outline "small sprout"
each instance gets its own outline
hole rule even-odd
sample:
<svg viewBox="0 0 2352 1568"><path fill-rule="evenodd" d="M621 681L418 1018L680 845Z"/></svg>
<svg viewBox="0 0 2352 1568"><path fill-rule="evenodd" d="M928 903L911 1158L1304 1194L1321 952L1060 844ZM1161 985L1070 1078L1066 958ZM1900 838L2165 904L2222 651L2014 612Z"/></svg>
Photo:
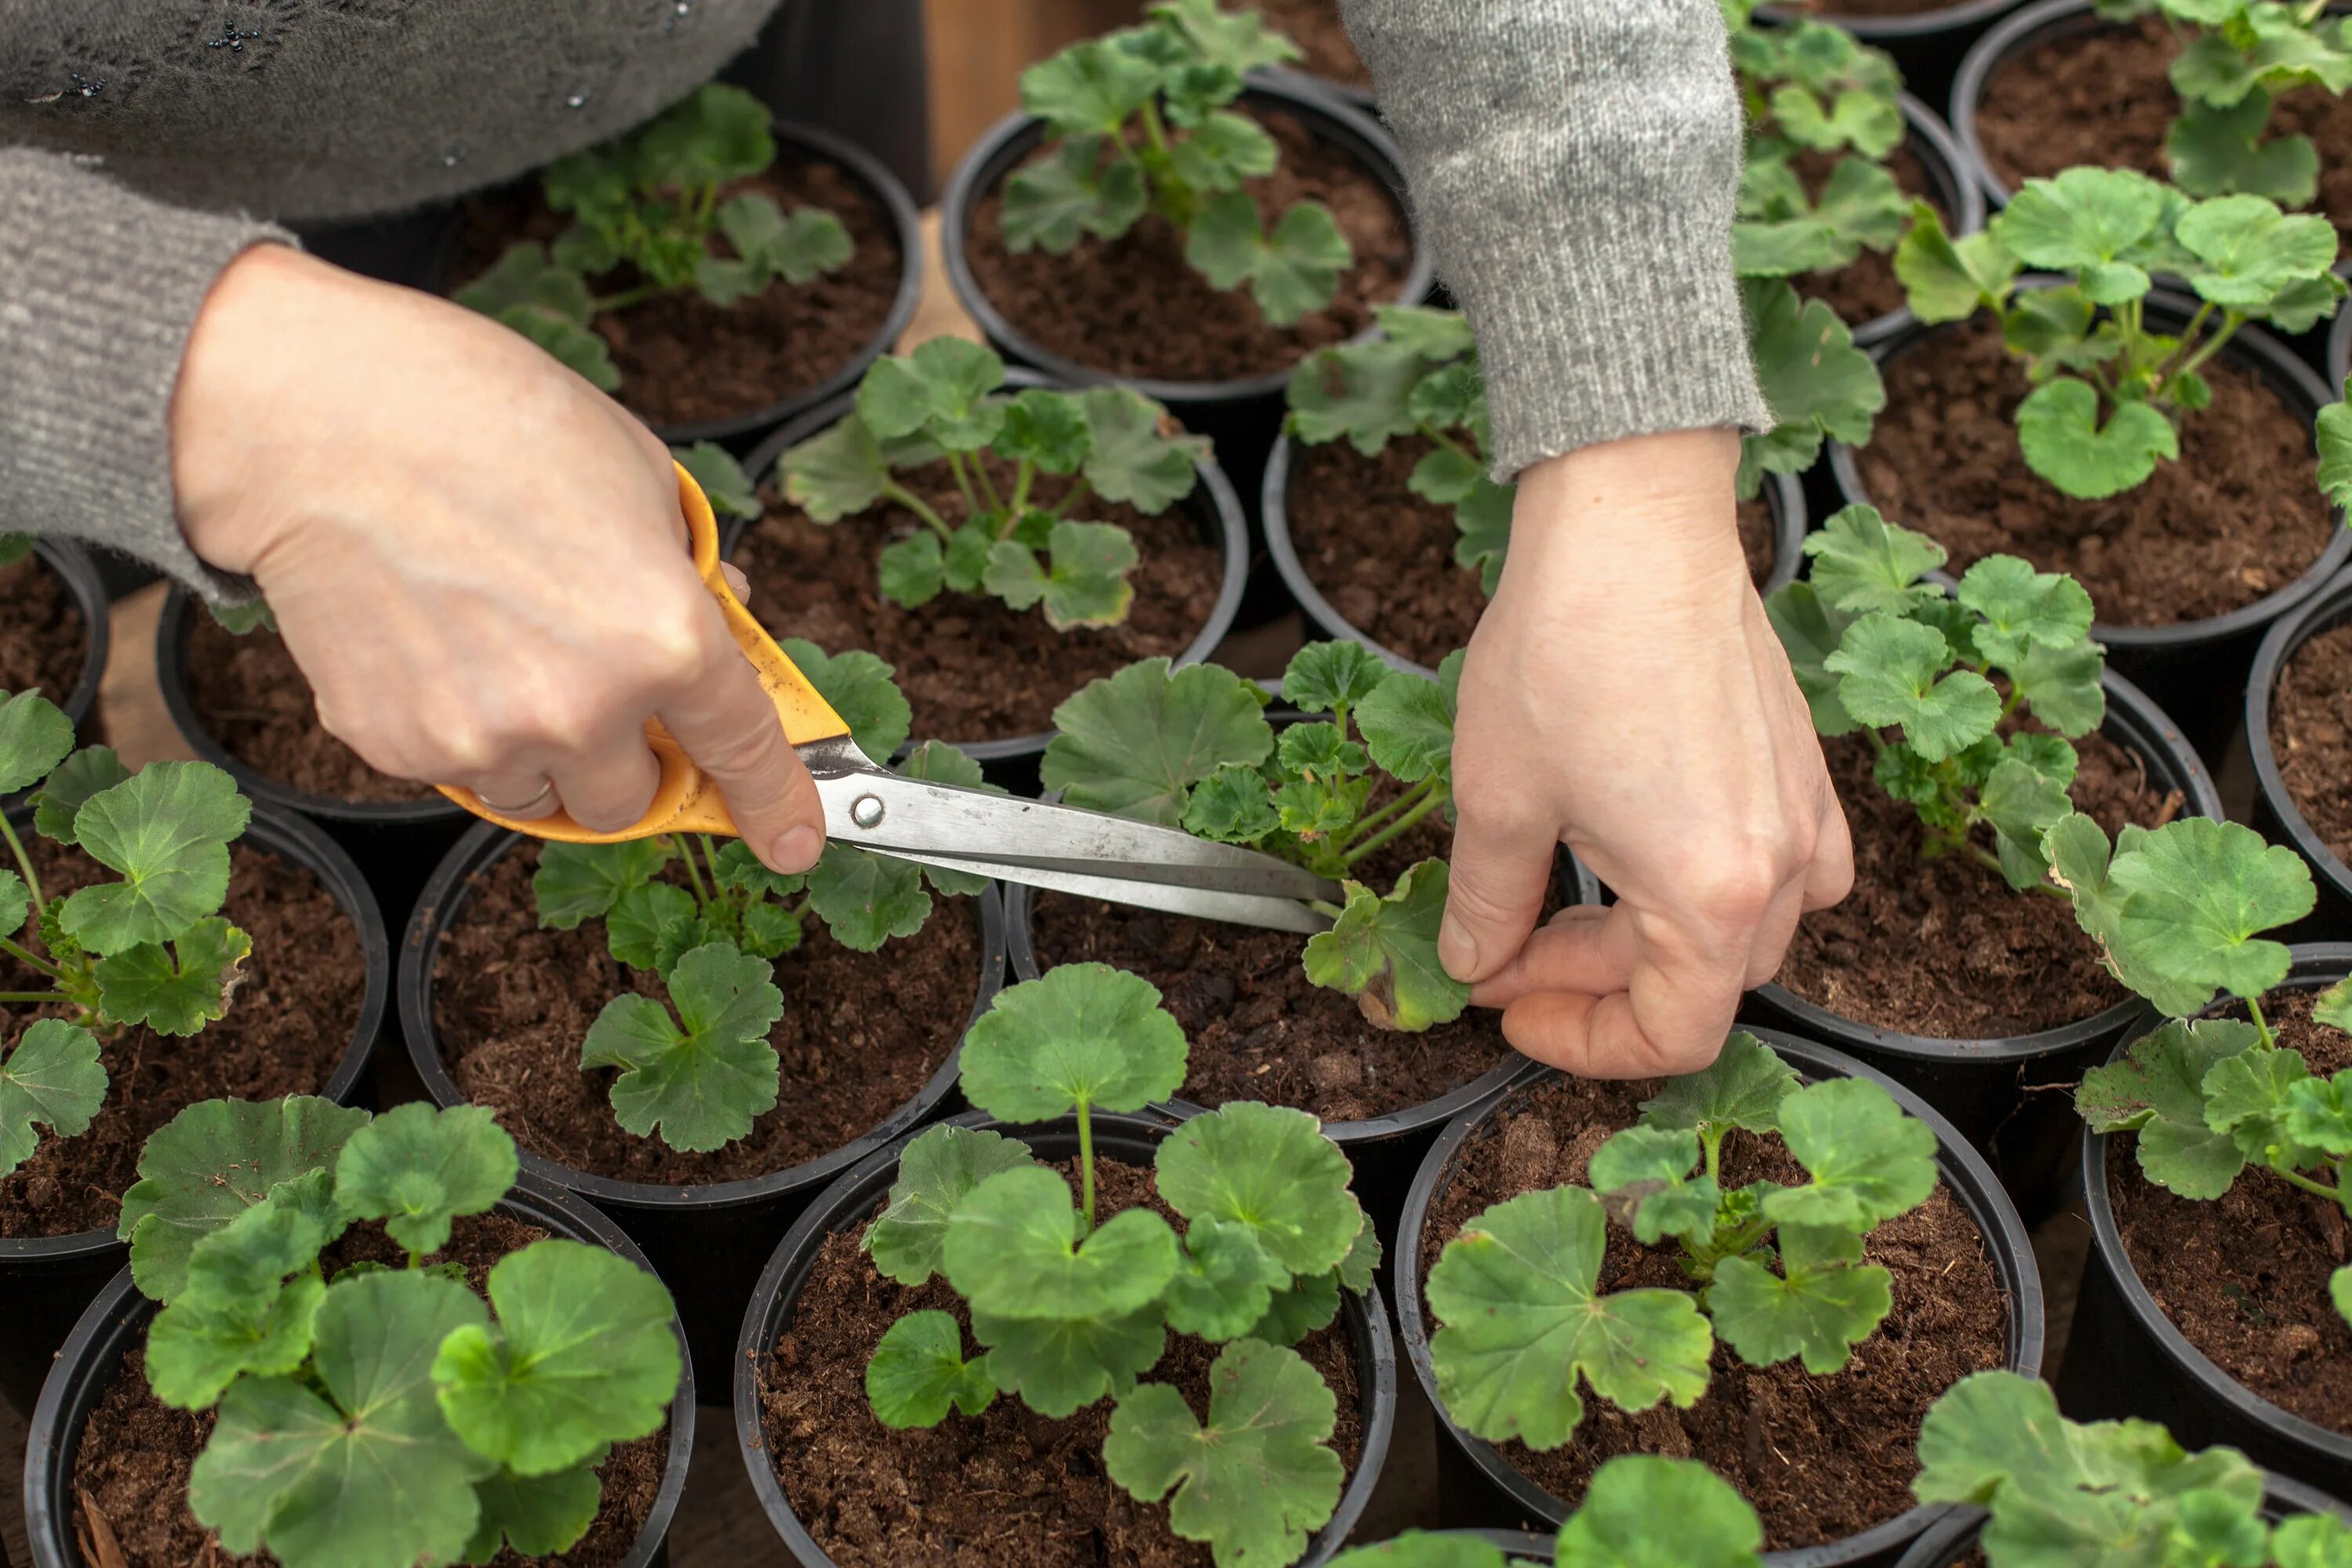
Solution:
<svg viewBox="0 0 2352 1568"><path fill-rule="evenodd" d="M748 1135L758 1117L773 1107L778 1098L779 1059L767 1036L784 1011L782 994L772 983L772 965L719 942L695 948L678 960L668 986L679 1021L659 1001L632 993L611 999L590 1027L582 1052L582 1068L617 1068L611 1096L616 1121L635 1136L659 1135L670 1147L692 1152L717 1149Z"/></svg>
<svg viewBox="0 0 2352 1568"><path fill-rule="evenodd" d="M87 1030L51 1017L33 1023L12 1052L0 1053L0 1177L13 1173L33 1155L39 1141L36 1124L47 1125L54 1136L73 1137L86 1131L102 1104L110 1082L96 1038ZM5 902L9 889L0 886L0 905ZM24 914L19 907L16 923L21 923Z"/></svg>
<svg viewBox="0 0 2352 1568"><path fill-rule="evenodd" d="M994 1401L997 1391L990 1378L985 1356L968 1362L963 1358L961 1331L950 1313L922 1310L898 1320L884 1334L868 1363L865 1380L868 1400L878 1420L893 1429L934 1426L943 1420L951 1407L967 1415L979 1415Z"/></svg>

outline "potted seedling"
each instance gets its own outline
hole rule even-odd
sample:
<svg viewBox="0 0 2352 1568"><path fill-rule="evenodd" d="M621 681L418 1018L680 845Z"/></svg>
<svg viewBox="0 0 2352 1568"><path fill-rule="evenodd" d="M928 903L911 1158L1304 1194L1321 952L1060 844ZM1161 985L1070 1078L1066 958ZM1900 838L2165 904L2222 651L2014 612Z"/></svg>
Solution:
<svg viewBox="0 0 2352 1568"><path fill-rule="evenodd" d="M260 1552L289 1568L405 1568L572 1552L604 1513L618 1561L644 1564L657 1548L682 1485L692 1410L674 1311L665 1286L593 1212L519 1187L516 1146L485 1110L408 1104L381 1115L294 1096L277 1101L210 1100L188 1108L149 1139L121 1213L131 1268L62 1360L37 1419L48 1424L27 1481L37 1560L62 1564L71 1534L113 1546L98 1560L146 1568L210 1552ZM161 1476L141 1500L166 1517L108 1515L106 1468L129 1445ZM656 1498L607 1494L604 1470L667 1473ZM143 1389L121 1364L135 1351Z"/></svg>
<svg viewBox="0 0 2352 1568"><path fill-rule="evenodd" d="M88 552L71 541L41 539L0 531L0 691L44 691L79 727L87 721L94 705L110 641L106 590Z"/></svg>
<svg viewBox="0 0 2352 1568"><path fill-rule="evenodd" d="M1932 93L1940 103L1955 69L1972 42L2021 0L1777 0L1756 9L1763 21L1784 25L1805 19L1832 24L1867 44L1886 50L1922 93Z"/></svg>
<svg viewBox="0 0 2352 1568"><path fill-rule="evenodd" d="M484 1103L519 1130L529 1169L613 1207L678 1291L690 1342L709 1371L724 1363L751 1279L792 1205L935 1107L952 1087L951 1055L967 1017L994 992L1003 962L994 890L985 879L831 843L805 876L772 873L742 842L681 834L600 846L549 844L525 851L511 834L478 828L444 862L412 925L401 981L412 1061L438 1103ZM783 647L871 757L892 757L908 739L909 710L882 660L861 651L833 656L795 638ZM903 756L901 773L967 787L982 784L977 765L950 747L927 742Z"/></svg>
<svg viewBox="0 0 2352 1568"><path fill-rule="evenodd" d="M919 252L911 203L897 182L870 157L822 132L772 123L768 109L743 89L711 83L624 136L551 163L539 178L536 199L479 204L467 226L467 245L488 266L454 290L455 300L516 330L679 441L727 437L776 423L845 385L904 328L919 286Z"/></svg>
<svg viewBox="0 0 2352 1568"><path fill-rule="evenodd" d="M2032 1278L2015 1219L1988 1172L1923 1105L1846 1058L1790 1039L1735 1033L1708 1069L1652 1085L1591 1084L1545 1070L1456 1121L1423 1164L1401 1230L1397 1284L1404 1340L1449 1435L1512 1513L1560 1522L1612 1454L1665 1451L1702 1458L1753 1491L1771 1546L1818 1550L1826 1561L1860 1561L1900 1544L1927 1524L1881 1462L1864 1474L1835 1455L1906 1449L1935 1388L1913 1387L1960 1365L2032 1364L2039 1352L2038 1300L2003 1323L1996 1277ZM1923 1309L1941 1322L1938 1373L1885 1341L1903 1340ZM1788 1491L1775 1482L1792 1468L1837 1484ZM1872 1409L1861 1423L1826 1411Z"/></svg>
<svg viewBox="0 0 2352 1568"><path fill-rule="evenodd" d="M1119 1531L1122 1554L1172 1537L1205 1543L1223 1568L1328 1557L1368 1495L1386 1427L1377 1375L1347 1415L1356 1476L1339 1450L1340 1399L1327 1371L1333 1352L1360 1357L1381 1247L1350 1186L1349 1163L1306 1112L1239 1102L1171 1124L1121 1116L1170 1098L1185 1075L1186 1039L1150 984L1106 966L1080 963L1005 991L971 1032L961 1060L964 1094L992 1122L937 1125L830 1193L779 1251L746 1321L737 1400L757 1433L761 1404L848 1394L852 1405L831 1416L860 1434L855 1445L795 1443L779 1435L745 1448L754 1481L798 1562L821 1564L857 1527L795 1503L876 1486L926 1510L973 1485L968 1456L996 1455L1022 1477L1044 1475L1038 1506L1066 1522ZM1107 1477L1124 1497L1060 1485L1072 1473Z"/></svg>
<svg viewBox="0 0 2352 1568"><path fill-rule="evenodd" d="M2309 912L2315 890L2302 858L2239 825L2190 820L2109 838L2095 821L2069 815L2045 834L2055 873L2121 981L2147 999L2152 1010L2115 1061L2085 1075L2074 1101L2087 1126L2083 1159L2095 1237L2086 1321L2103 1345L2065 1375L2096 1414L2134 1399L2194 1441L2232 1440L2282 1471L2323 1483L2352 1458L2352 1423L2326 1388L2352 1364L2352 1267L2343 1266L2343 1239L2352 1209L2352 985L2342 981L2352 956L2340 948L2292 949L2263 935ZM2137 1373L2127 1388L2114 1380L2127 1366ZM2129 1161L2116 1135L2132 1134Z"/></svg>
<svg viewBox="0 0 2352 1568"><path fill-rule="evenodd" d="M1600 1467L1581 1503L1568 1518L1554 1540L1411 1531L1390 1542L1352 1550L1335 1559L1331 1568L1507 1568L1510 1564L1555 1563L1560 1568L1596 1568L1647 1561L1691 1565L1695 1568L1760 1568L1761 1526L1744 1497L1704 1465L1689 1459L1629 1455L1614 1458Z"/></svg>

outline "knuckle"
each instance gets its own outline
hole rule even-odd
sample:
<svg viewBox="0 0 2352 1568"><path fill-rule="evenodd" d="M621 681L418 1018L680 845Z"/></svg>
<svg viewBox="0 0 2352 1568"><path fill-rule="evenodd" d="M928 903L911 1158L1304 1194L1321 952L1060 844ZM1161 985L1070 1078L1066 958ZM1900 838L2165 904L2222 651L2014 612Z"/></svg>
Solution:
<svg viewBox="0 0 2352 1568"><path fill-rule="evenodd" d="M1751 850L1727 852L1706 858L1693 878L1689 892L1697 907L1720 924L1748 928L1759 923L1782 880L1775 858Z"/></svg>

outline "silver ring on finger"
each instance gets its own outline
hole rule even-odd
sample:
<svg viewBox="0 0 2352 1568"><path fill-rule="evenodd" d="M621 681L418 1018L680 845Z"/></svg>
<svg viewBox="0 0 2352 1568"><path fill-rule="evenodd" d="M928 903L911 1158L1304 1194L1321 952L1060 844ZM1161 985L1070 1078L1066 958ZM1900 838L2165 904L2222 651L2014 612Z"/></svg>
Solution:
<svg viewBox="0 0 2352 1568"><path fill-rule="evenodd" d="M538 791L520 803L509 805L494 802L481 795L484 805L496 814L506 816L517 816L534 809L549 800L555 791L552 780L543 781Z"/></svg>

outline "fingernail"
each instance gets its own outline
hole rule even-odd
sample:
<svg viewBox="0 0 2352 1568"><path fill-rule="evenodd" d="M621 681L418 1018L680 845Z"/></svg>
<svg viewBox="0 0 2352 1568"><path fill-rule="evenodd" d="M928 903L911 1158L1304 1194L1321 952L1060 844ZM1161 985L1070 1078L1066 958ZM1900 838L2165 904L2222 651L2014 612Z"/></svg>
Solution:
<svg viewBox="0 0 2352 1568"><path fill-rule="evenodd" d="M1449 911L1443 921L1438 946L1441 961L1449 974L1458 981L1468 981L1475 973L1478 962L1477 946L1466 925Z"/></svg>
<svg viewBox="0 0 2352 1568"><path fill-rule="evenodd" d="M803 825L789 829L775 840L767 858L771 868L782 875L797 875L810 870L820 858L823 847L823 837L813 827Z"/></svg>

